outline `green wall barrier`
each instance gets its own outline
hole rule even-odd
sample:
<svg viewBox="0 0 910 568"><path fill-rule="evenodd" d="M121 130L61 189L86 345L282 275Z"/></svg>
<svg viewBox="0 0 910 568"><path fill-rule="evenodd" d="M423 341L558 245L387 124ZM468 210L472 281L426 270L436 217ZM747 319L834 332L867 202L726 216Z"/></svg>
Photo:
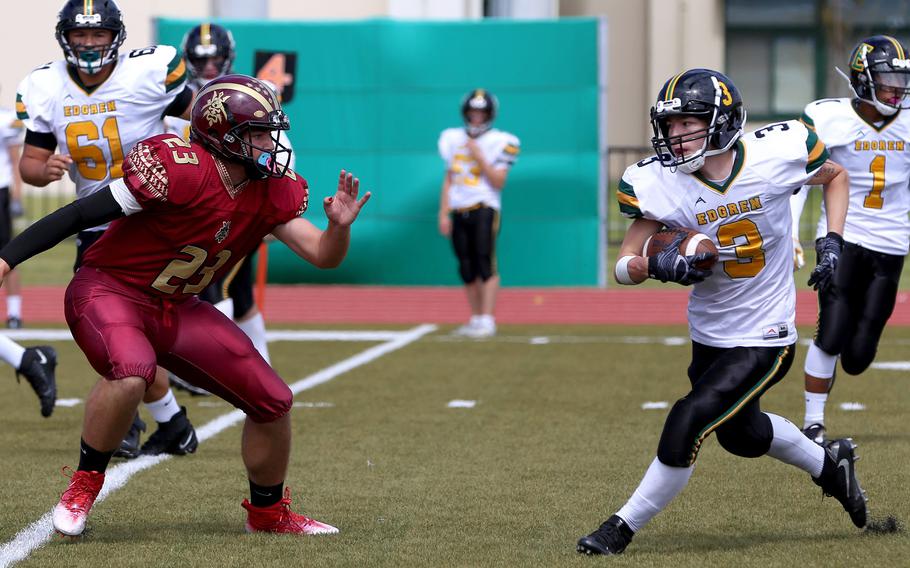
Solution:
<svg viewBox="0 0 910 568"><path fill-rule="evenodd" d="M285 108L291 119L290 137L295 150L297 170L310 182L311 206L305 217L321 228L326 223L320 200L333 193L340 168L354 172L374 195L353 228L350 253L341 267L330 271L315 270L278 242L269 247L269 282L345 283L411 285L460 285L449 241L437 233L437 212L444 165L437 152L437 138L444 128L461 125L460 100L468 90L480 86L495 93L501 104L496 126L519 136L523 149L504 190L502 223L497 256L504 286L598 286L604 255L599 236L598 193L598 19L575 19L543 22L489 20L477 22L408 22L384 20L337 22L219 21L233 32L237 45L236 72L253 74L257 52L289 52L297 55ZM158 42L179 46L184 33L199 20L158 19Z"/></svg>

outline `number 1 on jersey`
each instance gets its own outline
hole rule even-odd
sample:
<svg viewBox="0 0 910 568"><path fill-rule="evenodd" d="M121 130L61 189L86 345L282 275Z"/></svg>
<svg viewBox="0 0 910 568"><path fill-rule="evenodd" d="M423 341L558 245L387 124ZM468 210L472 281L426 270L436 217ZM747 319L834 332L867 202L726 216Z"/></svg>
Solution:
<svg viewBox="0 0 910 568"><path fill-rule="evenodd" d="M876 155L869 166L869 170L873 175L873 181L872 188L868 195L864 198L863 206L866 208L879 209L883 209L883 199L882 194L885 184L885 165L886 157L883 155Z"/></svg>

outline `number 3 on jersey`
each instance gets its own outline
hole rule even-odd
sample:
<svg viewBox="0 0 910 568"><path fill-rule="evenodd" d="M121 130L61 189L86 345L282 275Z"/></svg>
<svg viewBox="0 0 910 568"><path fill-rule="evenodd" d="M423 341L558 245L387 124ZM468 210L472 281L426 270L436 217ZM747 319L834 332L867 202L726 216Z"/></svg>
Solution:
<svg viewBox="0 0 910 568"><path fill-rule="evenodd" d="M717 241L722 246L733 246L738 259L725 261L723 265L724 271L732 278L753 278L765 267L765 253L763 247L763 239L756 224L752 220L744 219L738 221L725 224L719 227L717 233Z"/></svg>

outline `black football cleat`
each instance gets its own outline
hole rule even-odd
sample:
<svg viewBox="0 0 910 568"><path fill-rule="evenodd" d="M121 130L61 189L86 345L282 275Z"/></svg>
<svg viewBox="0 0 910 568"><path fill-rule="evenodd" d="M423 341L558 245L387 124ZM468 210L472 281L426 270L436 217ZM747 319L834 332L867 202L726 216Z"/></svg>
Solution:
<svg viewBox="0 0 910 568"><path fill-rule="evenodd" d="M158 428L141 447L140 455L158 455L164 453L183 455L195 452L198 446L198 441L195 430L187 417L185 407L181 407L180 412L164 423L158 423Z"/></svg>
<svg viewBox="0 0 910 568"><path fill-rule="evenodd" d="M827 440L826 429L823 423L814 423L802 430L803 434L808 438L817 444L824 446Z"/></svg>
<svg viewBox="0 0 910 568"><path fill-rule="evenodd" d="M608 520L603 523L597 530L579 540L576 548L577 552L589 555L617 555L622 553L633 538L634 533L622 519L616 515L612 515Z"/></svg>
<svg viewBox="0 0 910 568"><path fill-rule="evenodd" d="M144 421L142 421L137 413L131 426L126 436L122 441L120 447L114 452L113 456L128 459L134 459L139 456L140 447L139 443L141 432L146 431L147 427Z"/></svg>
<svg viewBox="0 0 910 568"><path fill-rule="evenodd" d="M21 329L24 325L21 318L13 316L7 318L7 322L6 324L8 329Z"/></svg>
<svg viewBox="0 0 910 568"><path fill-rule="evenodd" d="M55 405L57 394L55 375L55 368L57 364L57 355L53 347L48 346L26 347L20 366L16 371L17 381L20 375L24 376L39 398L42 416L49 417L52 413Z"/></svg>
<svg viewBox="0 0 910 568"><path fill-rule="evenodd" d="M867 523L867 498L858 481L855 471L855 462L859 459L855 454L856 444L849 438L834 440L825 449L826 455L822 473L818 478L813 478L814 482L822 488L824 494L836 498L841 504L850 517L855 526L862 529Z"/></svg>

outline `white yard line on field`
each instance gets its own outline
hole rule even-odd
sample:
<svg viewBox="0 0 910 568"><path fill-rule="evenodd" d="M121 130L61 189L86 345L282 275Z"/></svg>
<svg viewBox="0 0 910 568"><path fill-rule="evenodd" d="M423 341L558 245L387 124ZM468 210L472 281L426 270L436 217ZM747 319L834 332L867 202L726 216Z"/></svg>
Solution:
<svg viewBox="0 0 910 568"><path fill-rule="evenodd" d="M411 329L400 332L384 332L387 338L386 342L369 348L353 356L314 373L290 385L292 392L296 394L327 382L347 372L403 347L417 340L436 329L435 325L422 325ZM52 513L49 511L21 531L10 541L0 545L0 568L6 568L14 563L25 559L34 551L49 541L54 533L52 522ZM145 456L117 465L106 472L104 487L96 500L97 504L125 485L134 474L150 468L173 457L167 454L156 456ZM199 442L202 443L243 420L245 414L239 410L234 410L211 421L196 430ZM368 341L377 339L371 338L362 340ZM20 331L38 331L36 330L16 330ZM358 332L339 332L349 334ZM380 332L365 332L376 334Z"/></svg>

